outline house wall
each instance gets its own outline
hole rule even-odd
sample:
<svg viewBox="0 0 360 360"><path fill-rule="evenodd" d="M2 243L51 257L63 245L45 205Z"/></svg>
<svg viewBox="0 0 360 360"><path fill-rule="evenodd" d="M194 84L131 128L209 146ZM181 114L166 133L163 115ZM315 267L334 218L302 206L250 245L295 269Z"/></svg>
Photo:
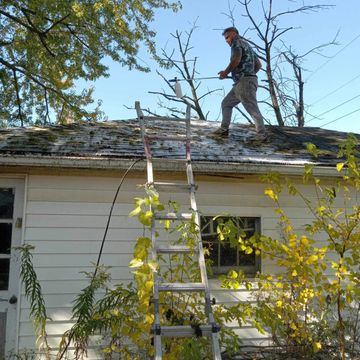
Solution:
<svg viewBox="0 0 360 360"><path fill-rule="evenodd" d="M91 175L83 176L33 174L28 176L27 199L25 210L25 225L24 241L35 246L33 261L41 284L49 316L52 320L47 327L48 339L51 346L56 346L62 333L71 326L70 316L73 298L88 284L82 271L93 271L92 264L96 262L112 201L121 177ZM224 212L239 216L257 216L261 218L262 234L278 237L277 217L273 210L273 203L263 195L265 187L256 177L228 178L195 175L198 186L197 201L200 212L205 215L216 215ZM143 231L136 219L128 217L128 213L133 209L134 197L144 197L144 190L136 185L145 183L145 174L126 178L120 190L114 210L102 255L101 263L111 267L112 278L115 283L131 281L132 277L129 271L128 264L132 257L133 247L137 237L143 235ZM29 306L23 295L20 300L20 321L18 339L18 349L34 348L33 328L29 316ZM288 214L294 221L298 230L311 219L311 215L303 208L296 197L284 196L283 205ZM210 280L213 294L220 302L244 301L251 298L251 294L245 290L230 292L221 288L216 280ZM250 327L244 327L238 330L243 341L257 344L266 343L268 339ZM162 194L161 199L164 203L169 199L188 205L188 196L179 192ZM261 267L263 272L275 272L279 270L270 261L263 261ZM94 352L89 352L89 358L102 358ZM310 196L310 188L300 186Z"/></svg>

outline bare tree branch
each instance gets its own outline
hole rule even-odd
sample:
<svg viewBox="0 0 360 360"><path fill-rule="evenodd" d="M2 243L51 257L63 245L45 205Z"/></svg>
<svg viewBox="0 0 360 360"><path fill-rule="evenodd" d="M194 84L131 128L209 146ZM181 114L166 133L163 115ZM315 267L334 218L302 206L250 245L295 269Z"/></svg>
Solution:
<svg viewBox="0 0 360 360"><path fill-rule="evenodd" d="M317 5L303 6L293 10L288 10L284 12L277 13L272 19L273 20L281 16L286 15L297 13L302 12L300 13L305 13L310 12L308 11L315 12L320 10L324 10L331 9L329 8L336 6L334 5L325 4L321 5L319 4Z"/></svg>
<svg viewBox="0 0 360 360"><path fill-rule="evenodd" d="M18 83L17 74L15 70L13 68L13 72L14 84L16 94L18 109L18 118L19 118L21 123L21 127L25 126L24 125L24 120L22 112L21 101L20 91Z"/></svg>
<svg viewBox="0 0 360 360"><path fill-rule="evenodd" d="M50 113L49 111L49 107L48 94L46 89L44 89L44 98L46 110L45 117L45 123L47 118L48 120L49 124L51 121L49 113Z"/></svg>
<svg viewBox="0 0 360 360"><path fill-rule="evenodd" d="M52 83L39 75L36 77L26 70L26 69L10 63L0 57L0 63L13 71L13 72L18 73L25 75L28 79L36 84L41 87L44 91L51 92L55 94L71 109L78 112L78 108L73 105L70 98L64 93L59 91L50 85ZM86 111L84 109L83 114L86 115Z"/></svg>
<svg viewBox="0 0 360 360"><path fill-rule="evenodd" d="M205 93L197 99L199 100L199 101L209 95L218 91L219 91L223 90L219 88L220 89L209 90L209 91Z"/></svg>
<svg viewBox="0 0 360 360"><path fill-rule="evenodd" d="M197 74L196 67L198 58L190 59L189 57L189 53L193 48L191 45L191 40L194 32L197 28L195 21L191 29L185 33L185 40L183 40L184 36L182 32L176 30L175 34L170 35L175 39L177 46L177 52L179 55L180 59L176 59L175 56L176 50L174 49L170 52L163 49L162 54L163 58L170 66L176 70L179 75L179 79L184 81L189 87L191 92L191 96L184 96L180 99L175 96L176 94L174 86L171 83L164 75L157 71L158 75L164 80L173 95L171 95L165 92L151 92L149 93L159 95L167 100L178 103L182 103L188 106L197 113L199 119L205 120L207 115L205 115L202 109L201 102L207 97L219 89L208 91L200 95L198 93L201 83L199 83L194 80ZM161 103L164 109L174 111L173 108L165 106Z"/></svg>
<svg viewBox="0 0 360 360"><path fill-rule="evenodd" d="M335 43L336 38L327 44L320 45L313 48L302 55L296 55L287 49L285 57L283 50L276 49L276 44L280 42L285 46L281 39L286 34L295 28L292 26L280 28L280 18L289 15L291 16L297 13L306 13L329 9L334 5L320 4L307 6L303 4L292 9L284 11L274 12L274 0L261 0L262 12L262 19L255 18L252 5L254 4L252 0L237 0L244 10L244 16L250 21L251 27L247 30L254 31L261 43L255 42L247 37L246 40L254 46L259 53L257 57L266 63L265 73L267 86L258 86L261 88L265 88L269 94L270 102L262 99L261 103L269 105L274 113L278 125L282 126L296 119L296 126L304 126L304 91L303 70L301 62L309 53L320 51L327 46ZM284 65L284 58L290 66L293 76L289 77L284 76L281 69ZM230 8L230 13L229 17L234 19L235 17ZM273 53L275 48L275 56Z"/></svg>
<svg viewBox="0 0 360 360"><path fill-rule="evenodd" d="M16 23L26 28L27 29L32 32L38 32L38 31L35 27L35 29L27 24L25 23L17 17L10 14L2 10L0 10L0 14L1 14L10 19Z"/></svg>

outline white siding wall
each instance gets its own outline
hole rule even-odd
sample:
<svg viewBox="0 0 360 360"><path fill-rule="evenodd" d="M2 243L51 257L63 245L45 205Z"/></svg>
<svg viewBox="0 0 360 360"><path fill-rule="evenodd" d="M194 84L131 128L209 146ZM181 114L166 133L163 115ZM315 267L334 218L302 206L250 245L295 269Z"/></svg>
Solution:
<svg viewBox="0 0 360 360"><path fill-rule="evenodd" d="M54 320L47 328L50 345L57 345L61 334L70 327L69 321L73 298L89 283L82 272L93 271L92 263L96 263L109 213L112 201L119 183L120 179L116 178L69 176L54 176L30 175L28 183L28 192L26 208L25 237L25 242L33 244L36 248L33 259L45 298L49 316ZM133 197L138 196L143 196L143 190L136 187L142 180L125 180L118 197L114 210L102 255L101 263L112 266L112 276L115 282L125 282L131 279L128 269L128 263L131 258L134 244L137 237L142 234L142 230L135 219L129 218L128 214L133 208ZM19 348L34 348L33 328L29 318L29 307L22 296L20 319L19 340Z"/></svg>
<svg viewBox="0 0 360 360"><path fill-rule="evenodd" d="M92 271L91 263L96 262L112 201L119 182L119 178L82 176L59 176L29 175L25 229L25 242L33 244L36 248L33 259L45 297L48 313L53 321L47 328L51 345L56 345L60 335L70 327L69 319L72 302L76 294L88 284L81 271ZM256 216L261 218L262 233L275 237L278 233L277 218L273 211L273 203L264 196L265 185L255 180L224 179L217 177L212 179L198 177L197 182L198 186L197 199L199 211L205 215L214 215L226 212L238 216ZM104 248L101 263L112 267L112 277L115 283L124 282L132 279L128 268L136 238L144 233L135 219L128 217L128 213L133 209L133 199L137 196L144 196L143 189L136 186L145 182L145 178L127 178L119 193ZM22 296L21 303L19 338L19 348L34 348L34 340L28 305ZM288 215L293 218L298 229L312 217L299 203L296 197L285 196L282 201ZM214 295L221 301L228 302L248 299L249 294L243 290L230 293L220 288L215 281L211 281ZM240 332L241 337L259 343L265 339L253 329L244 327ZM184 209L188 209L188 196L177 192L160 198L165 203L167 198L185 204ZM268 261L263 261L261 269L265 272L274 272L278 270ZM305 186L301 187L309 194Z"/></svg>

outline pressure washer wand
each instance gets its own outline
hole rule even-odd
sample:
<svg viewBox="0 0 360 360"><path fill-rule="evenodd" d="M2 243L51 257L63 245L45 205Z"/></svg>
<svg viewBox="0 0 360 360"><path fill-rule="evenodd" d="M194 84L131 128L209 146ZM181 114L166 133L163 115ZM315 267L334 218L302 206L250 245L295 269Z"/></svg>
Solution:
<svg viewBox="0 0 360 360"><path fill-rule="evenodd" d="M191 80L195 81L200 80L215 79L219 79L218 75L217 77L205 77L195 78L183 79L179 79L175 77L176 78L168 80L170 82L187 81L191 81ZM229 78L231 77L227 77L225 78Z"/></svg>
<svg viewBox="0 0 360 360"><path fill-rule="evenodd" d="M219 77L206 77L187 79L179 79L176 77L173 79L167 80L170 82L175 82L174 89L177 98L183 98L183 95L180 83L178 82L181 81L199 80L212 79L219 79ZM225 77L230 79L232 77Z"/></svg>

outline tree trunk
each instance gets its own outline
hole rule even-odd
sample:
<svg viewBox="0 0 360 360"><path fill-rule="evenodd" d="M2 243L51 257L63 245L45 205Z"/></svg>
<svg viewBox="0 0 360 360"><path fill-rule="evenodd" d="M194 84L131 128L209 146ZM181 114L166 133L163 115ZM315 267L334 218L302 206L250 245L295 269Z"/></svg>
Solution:
<svg viewBox="0 0 360 360"><path fill-rule="evenodd" d="M299 127L304 127L304 82L301 80L299 83L299 105L297 110L298 126Z"/></svg>
<svg viewBox="0 0 360 360"><path fill-rule="evenodd" d="M276 116L277 121L279 126L284 126L284 122L282 116L275 89L274 80L272 76L271 60L269 47L267 47L266 50L266 72L268 80L269 88L269 90L271 98L272 106Z"/></svg>

